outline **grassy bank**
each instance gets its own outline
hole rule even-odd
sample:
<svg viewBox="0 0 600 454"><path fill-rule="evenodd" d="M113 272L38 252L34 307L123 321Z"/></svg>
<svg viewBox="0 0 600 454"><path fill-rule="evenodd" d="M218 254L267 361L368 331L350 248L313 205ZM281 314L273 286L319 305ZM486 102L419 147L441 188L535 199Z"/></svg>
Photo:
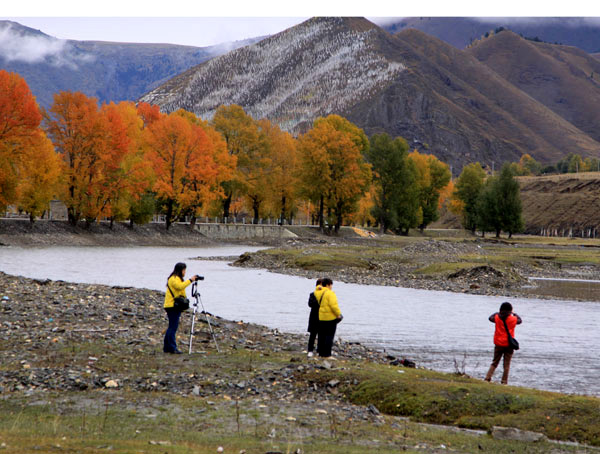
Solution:
<svg viewBox="0 0 600 454"><path fill-rule="evenodd" d="M372 404L386 414L409 417L413 420L430 423L455 425L466 428L489 430L494 426L515 427L524 430L543 433L551 440L576 441L600 447L600 399L592 397L568 395L489 383L463 376L416 369L399 369L395 367L375 364L357 364L338 371L326 371L314 374L306 378L317 383L325 383L334 379L343 383L343 391L346 397L355 404L366 405Z"/></svg>

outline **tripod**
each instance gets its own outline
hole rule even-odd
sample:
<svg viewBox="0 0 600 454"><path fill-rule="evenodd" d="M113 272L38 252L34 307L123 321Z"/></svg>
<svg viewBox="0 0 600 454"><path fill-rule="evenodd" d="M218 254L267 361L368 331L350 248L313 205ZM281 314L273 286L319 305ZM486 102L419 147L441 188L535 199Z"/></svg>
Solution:
<svg viewBox="0 0 600 454"><path fill-rule="evenodd" d="M192 350L192 343L194 331L196 313L198 309L199 303L202 308L202 310L205 315L206 319L209 329L217 350L220 353L219 347L216 340L208 315L203 305L201 298L200 293L197 289L197 282L193 282L191 292L193 299L194 297L196 302L192 303L193 308L191 329L190 333L189 348L188 354L191 354Z"/></svg>

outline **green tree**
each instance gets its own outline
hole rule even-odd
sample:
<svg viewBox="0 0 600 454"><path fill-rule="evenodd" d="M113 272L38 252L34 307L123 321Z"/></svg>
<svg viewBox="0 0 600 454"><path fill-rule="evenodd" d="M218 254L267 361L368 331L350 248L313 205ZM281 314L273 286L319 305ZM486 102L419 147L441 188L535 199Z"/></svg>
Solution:
<svg viewBox="0 0 600 454"><path fill-rule="evenodd" d="M370 142L370 147L366 155L367 160L372 166L375 189L373 216L377 219L382 233L389 229L395 231L400 230L405 231L417 225L418 199L416 184L416 170L413 162L407 159L409 146L406 141L400 137L393 139L386 133L372 135Z"/></svg>
<svg viewBox="0 0 600 454"><path fill-rule="evenodd" d="M524 224L522 217L522 203L520 195L520 189L519 184L508 166L504 165L497 182L498 186L497 193L502 230L508 233L510 239L513 233L519 232L523 230Z"/></svg>
<svg viewBox="0 0 600 454"><path fill-rule="evenodd" d="M419 203L421 214L421 218L418 226L421 232L432 222L436 221L439 217L438 208L440 194L443 188L447 186L450 180L451 176L448 165L438 160L434 155L428 154L422 154L415 150L407 157L414 162L417 170L417 180L416 184L418 189Z"/></svg>
<svg viewBox="0 0 600 454"><path fill-rule="evenodd" d="M485 184L478 201L478 217L479 227L482 232L489 231L495 231L496 237L500 236L501 231L506 231L511 238L513 233L517 233L523 229L524 225L522 217L522 204L520 196L520 189L509 164L505 164L502 168L500 175L496 177L489 177Z"/></svg>
<svg viewBox="0 0 600 454"><path fill-rule="evenodd" d="M454 203L452 205L454 213L459 213L462 218L462 224L465 229L471 230L474 234L478 226L478 199L483 188L486 174L479 162L466 165L455 183L455 189L452 198Z"/></svg>

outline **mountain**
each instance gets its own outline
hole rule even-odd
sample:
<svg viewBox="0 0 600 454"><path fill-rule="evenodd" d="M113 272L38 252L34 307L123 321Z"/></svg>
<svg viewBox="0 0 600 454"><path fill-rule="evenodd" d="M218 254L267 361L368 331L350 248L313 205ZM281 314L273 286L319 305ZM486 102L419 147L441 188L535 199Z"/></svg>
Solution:
<svg viewBox="0 0 600 454"><path fill-rule="evenodd" d="M462 50L472 42L482 37L486 33L501 27L507 28L527 38L538 39L548 43L558 43L577 47L589 53L600 53L600 20L596 18L570 17L541 17L529 18L525 17L499 18L448 17L412 17L389 22L385 25L385 29L391 33L396 33L409 28L417 29L428 34L436 37Z"/></svg>
<svg viewBox="0 0 600 454"><path fill-rule="evenodd" d="M256 40L250 40L223 44L204 48L166 44L141 44L88 41L61 40L11 21L0 21L0 69L18 73L25 78L40 105L47 107L51 105L54 93L62 90L79 91L98 98L100 102L128 100L134 100L143 94L190 67L237 47L246 45Z"/></svg>
<svg viewBox="0 0 600 454"><path fill-rule="evenodd" d="M465 51L488 66L512 84L556 113L583 131L596 140L600 140L600 61L576 47L543 43L523 39L511 31L503 31L479 42Z"/></svg>
<svg viewBox="0 0 600 454"><path fill-rule="evenodd" d="M518 160L524 152L543 162L554 161L564 156L566 150L576 150L585 156L600 148L600 144L583 132L513 85L475 57L440 40L413 29L407 29L394 36L363 18L314 18L253 45L238 49L192 68L142 97L143 101L155 103L168 112L183 108L209 120L220 104L239 104L254 118L267 117L291 132L301 132L307 129L316 117L334 113L343 115L364 129L367 134L383 132L406 138L411 146L432 153L459 169L463 164L477 160L490 166L509 160Z"/></svg>
<svg viewBox="0 0 600 454"><path fill-rule="evenodd" d="M377 47L382 46L392 47L393 38L375 25L363 19L347 18L314 18L253 45L241 48L190 69L144 96L141 100L160 105L163 110L168 111L184 108L204 117L211 117L218 106L233 103L241 105L255 118L267 117L275 120L284 128L294 131L306 129L317 116L344 110L370 93L375 93L395 79L406 68L401 60L387 59Z"/></svg>

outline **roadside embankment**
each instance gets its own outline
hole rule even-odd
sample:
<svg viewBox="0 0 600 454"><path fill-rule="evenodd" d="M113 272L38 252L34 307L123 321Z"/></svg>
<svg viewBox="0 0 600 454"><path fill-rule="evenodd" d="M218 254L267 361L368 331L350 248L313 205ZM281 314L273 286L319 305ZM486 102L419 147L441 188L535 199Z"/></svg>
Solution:
<svg viewBox="0 0 600 454"><path fill-rule="evenodd" d="M166 321L162 307L163 293L150 290L27 279L0 273L0 349L4 352L0 364L0 441L4 452L114 452L214 452L221 445L226 453L307 452L331 453L454 452L575 452L583 448L552 444L546 439L575 441L600 446L599 399L490 384L460 375L390 365L392 358L355 343L336 344L336 360L310 360L303 353L307 336L284 333L257 325L211 317L221 352L216 350L201 315L197 316L193 354L170 355L160 352ZM505 432L492 427L506 425L535 432L536 443L499 439ZM187 312L180 327L178 341L183 350L191 321ZM525 439L527 433L512 431Z"/></svg>

